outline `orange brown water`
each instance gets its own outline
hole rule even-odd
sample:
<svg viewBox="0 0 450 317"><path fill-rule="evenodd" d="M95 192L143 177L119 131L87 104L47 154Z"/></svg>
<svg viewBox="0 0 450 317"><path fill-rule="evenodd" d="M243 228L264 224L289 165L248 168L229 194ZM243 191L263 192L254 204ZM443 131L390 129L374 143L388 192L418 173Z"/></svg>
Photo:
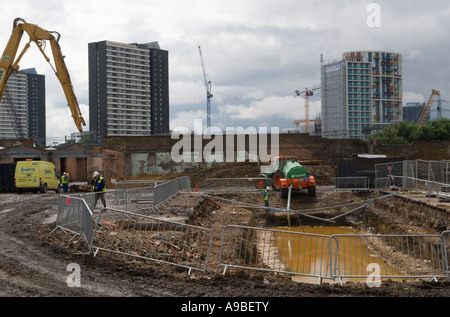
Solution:
<svg viewBox="0 0 450 317"><path fill-rule="evenodd" d="M339 238L339 250L336 259L336 240L332 240L330 251L330 236L337 235L354 235L359 233L354 229L347 227L277 227L272 229L284 231L276 233L277 246L282 260L292 272L308 275L328 277L332 274L338 273L342 276L354 276L366 280L369 275L374 271L367 266L372 263L376 263L379 268L379 276L387 275L392 276L400 275L400 273L379 258L363 239L344 237ZM302 235L296 234L289 234L289 232L303 233ZM335 272L334 270L335 266L339 269Z"/></svg>

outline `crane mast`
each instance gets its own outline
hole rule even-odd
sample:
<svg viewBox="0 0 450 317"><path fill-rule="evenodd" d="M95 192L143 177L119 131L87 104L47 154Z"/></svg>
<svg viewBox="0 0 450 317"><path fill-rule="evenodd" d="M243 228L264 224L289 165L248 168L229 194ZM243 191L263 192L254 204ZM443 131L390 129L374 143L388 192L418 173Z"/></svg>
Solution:
<svg viewBox="0 0 450 317"><path fill-rule="evenodd" d="M208 78L205 67L202 53L200 45L199 47L198 45L199 51L204 79L206 89L207 97L207 128L211 128L211 100L213 96L212 92L212 83Z"/></svg>
<svg viewBox="0 0 450 317"><path fill-rule="evenodd" d="M296 90L295 92L297 96L301 96L303 93L305 96L305 131L308 135L310 131L309 123L310 111L309 102L309 98L314 95L314 91L317 90L321 89L321 85L317 85L312 88L311 89L307 88L303 91Z"/></svg>

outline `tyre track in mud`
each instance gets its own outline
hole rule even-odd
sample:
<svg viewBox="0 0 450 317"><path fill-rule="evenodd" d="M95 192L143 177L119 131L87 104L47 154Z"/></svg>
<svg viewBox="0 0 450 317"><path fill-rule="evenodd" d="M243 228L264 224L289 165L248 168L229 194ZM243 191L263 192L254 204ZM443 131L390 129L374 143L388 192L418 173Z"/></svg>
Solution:
<svg viewBox="0 0 450 317"><path fill-rule="evenodd" d="M50 194L33 195L1 194L2 202L0 210L0 297L46 297L50 296L55 297L130 296L170 296L170 293L155 289L149 285L145 287L137 285L135 290L124 286L124 279L115 270L111 263L103 263L88 253L73 252L74 243L68 243L71 236L59 232L51 233L54 228L54 221L56 217L58 195ZM72 272L67 266L72 263L80 264L81 287L69 287L67 279ZM50 223L53 218L53 224Z"/></svg>
<svg viewBox="0 0 450 317"><path fill-rule="evenodd" d="M64 270L65 267L51 256L42 253L39 247L39 241L27 241L22 238L30 233L28 229L34 226L37 217L36 215L54 205L56 201L55 195L46 194L39 197L39 203L35 202L39 196L26 194L22 195L7 194L2 195L3 201L0 216L0 296L7 296L15 295L26 296L45 296L67 292L67 284L63 286L64 278L67 274Z"/></svg>

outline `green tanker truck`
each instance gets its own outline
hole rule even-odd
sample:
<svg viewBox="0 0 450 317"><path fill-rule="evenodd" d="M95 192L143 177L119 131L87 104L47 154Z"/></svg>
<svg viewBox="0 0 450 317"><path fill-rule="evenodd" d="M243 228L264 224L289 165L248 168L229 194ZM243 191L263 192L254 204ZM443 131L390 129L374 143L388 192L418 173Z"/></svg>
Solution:
<svg viewBox="0 0 450 317"><path fill-rule="evenodd" d="M289 189L292 184L292 190L307 190L310 196L316 196L316 184L315 179L307 169L302 166L294 156L281 156L272 159L270 165L266 168L265 172L259 175L259 184L257 181L257 188L264 188L265 184L264 179L268 179L271 180L272 188L275 190L280 192L282 198L287 198Z"/></svg>

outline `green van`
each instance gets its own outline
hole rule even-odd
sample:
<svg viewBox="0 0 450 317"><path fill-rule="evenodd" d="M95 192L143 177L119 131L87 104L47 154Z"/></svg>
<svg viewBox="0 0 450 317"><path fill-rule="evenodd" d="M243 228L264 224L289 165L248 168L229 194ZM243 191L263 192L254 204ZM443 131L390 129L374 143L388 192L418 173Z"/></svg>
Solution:
<svg viewBox="0 0 450 317"><path fill-rule="evenodd" d="M27 191L46 193L48 189L53 190L57 193L59 193L61 188L60 181L53 163L42 161L34 161L29 160L25 161L17 161L14 181L16 192L21 193Z"/></svg>

